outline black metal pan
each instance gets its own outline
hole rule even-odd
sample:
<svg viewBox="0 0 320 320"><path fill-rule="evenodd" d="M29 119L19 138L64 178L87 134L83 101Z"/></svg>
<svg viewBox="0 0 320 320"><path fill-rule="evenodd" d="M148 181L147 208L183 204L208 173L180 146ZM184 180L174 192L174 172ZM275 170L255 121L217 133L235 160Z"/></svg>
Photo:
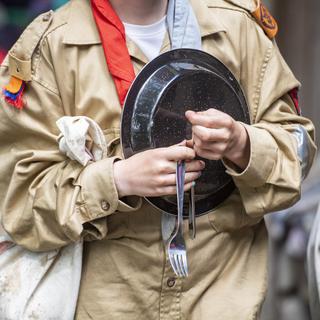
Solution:
<svg viewBox="0 0 320 320"><path fill-rule="evenodd" d="M250 123L249 112L244 95L238 82L228 68L216 58L202 51L191 49L178 49L164 53L146 65L136 78L129 91L124 106L121 123L121 139L124 157L127 158L139 152L154 148L171 146L191 137L191 126L185 118L186 110L204 111L210 108L215 108L228 114L236 120L246 123ZM227 198L235 188L232 178L227 174L221 161L214 161L202 159L207 163L202 175L197 181L195 189L195 208L197 216L204 214L213 209ZM150 197L146 199L162 211L176 215L177 210L176 197ZM188 208L187 203L184 209L184 216L188 217Z"/></svg>

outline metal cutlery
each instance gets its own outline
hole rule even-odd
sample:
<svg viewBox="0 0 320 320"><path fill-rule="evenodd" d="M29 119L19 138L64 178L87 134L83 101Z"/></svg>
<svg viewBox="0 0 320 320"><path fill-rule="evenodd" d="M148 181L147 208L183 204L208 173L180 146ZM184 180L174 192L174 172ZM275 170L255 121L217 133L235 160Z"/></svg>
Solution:
<svg viewBox="0 0 320 320"><path fill-rule="evenodd" d="M177 198L178 214L176 222L176 226L175 230L172 235L168 241L168 254L171 265L175 274L179 277L188 277L188 270L187 255L185 241L183 235L183 215L184 193L185 167L185 162L180 160L177 164L176 172L177 188Z"/></svg>

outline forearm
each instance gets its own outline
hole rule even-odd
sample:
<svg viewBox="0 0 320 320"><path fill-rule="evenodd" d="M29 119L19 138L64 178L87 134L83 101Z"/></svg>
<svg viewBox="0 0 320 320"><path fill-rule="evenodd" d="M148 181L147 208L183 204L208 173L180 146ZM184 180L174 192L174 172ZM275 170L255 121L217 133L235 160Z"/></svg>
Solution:
<svg viewBox="0 0 320 320"><path fill-rule="evenodd" d="M84 168L75 161L66 160L49 167L42 171L35 164L37 158L33 158L29 164L18 162L16 169L12 175L10 186L5 196L3 210L2 221L5 229L15 242L33 251L44 251L58 248L80 239L97 240L104 238L107 233L107 219L102 219L117 211L132 211L139 207L140 199L131 202L132 206L123 202L119 201L116 189L114 185L111 169L115 158L110 158L91 164ZM28 177L21 178L21 172L28 173Z"/></svg>
<svg viewBox="0 0 320 320"><path fill-rule="evenodd" d="M284 125L267 123L260 123L250 126L246 126L250 141L250 159L247 167L243 170L239 171L233 166L226 162L227 171L232 177L240 192L247 214L255 217L263 215L270 212L278 211L291 206L300 199L301 185L303 177L301 169L301 164L297 152L297 142L292 132L295 126L299 125L303 125L310 134L309 138L307 142L310 147L310 151L309 158L314 159L316 148L312 139L313 133L313 127L310 121L305 122L304 118L296 116L296 123L288 124ZM278 101L277 104L281 105L284 101Z"/></svg>
<svg viewBox="0 0 320 320"><path fill-rule="evenodd" d="M233 163L236 167L236 171L241 171L245 169L248 165L250 158L250 141L248 133L244 125L238 122L235 122L235 125L237 128L234 135L234 141L231 148L229 152L226 153L224 158L225 162L229 162Z"/></svg>

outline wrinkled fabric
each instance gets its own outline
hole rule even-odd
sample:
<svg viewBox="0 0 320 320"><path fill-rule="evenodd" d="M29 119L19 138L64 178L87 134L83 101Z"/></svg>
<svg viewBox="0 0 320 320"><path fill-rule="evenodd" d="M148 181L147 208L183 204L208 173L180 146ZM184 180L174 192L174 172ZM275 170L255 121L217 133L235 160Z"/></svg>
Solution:
<svg viewBox="0 0 320 320"><path fill-rule="evenodd" d="M297 154L297 142L291 131L299 124L307 130L312 160L315 154L314 127L310 120L298 115L288 92L300 85L274 44L245 9L223 0L190 1L199 25L203 50L221 60L233 73L242 86L249 108L251 125L244 125L249 135L251 152L248 167L241 173L228 162L224 165L238 187L218 208L197 219L197 236L195 240L186 239L190 276L186 279L176 279L166 258L161 236L161 212L151 206L142 198L134 196L119 199L113 176L113 163L122 159L120 136L121 109L112 77L106 70L106 63L101 42L88 2L84 0L72 0L55 14L32 57L33 74L24 94L27 108L19 112L1 100L0 116L0 196L2 225L15 242L34 251L45 251L65 246L80 239L85 239L82 279L75 319L113 319L148 320L159 319L216 320L256 319L265 295L267 279L267 235L263 220L265 214L287 208L299 200L301 181L300 163ZM86 116L94 120L101 128L108 144L102 160L88 163L86 167L60 153L57 141L60 133L55 122L63 116ZM143 52L128 38L127 45L136 75L147 62ZM8 59L0 68L0 85L7 83L10 76ZM20 41L14 53L18 57L31 41ZM161 52L171 49L170 38L167 33Z"/></svg>
<svg viewBox="0 0 320 320"><path fill-rule="evenodd" d="M80 280L82 265L82 254L83 246L82 242L78 242L70 244L66 247L48 252L35 253L27 250L20 246L14 245L1 252L1 244L0 247L0 286L1 290L0 309L0 318L8 320L26 320L34 318L43 319L50 319L69 320L74 318L80 284Z"/></svg>
<svg viewBox="0 0 320 320"><path fill-rule="evenodd" d="M74 318L80 285L81 277L83 249L83 242L80 240L62 248L46 252L40 252L34 253L16 245L8 235L0 235L0 287L3 291L0 303L0 318L7 319L28 319L33 316L45 319L53 319L68 320ZM64 116L56 122L61 133L58 139L60 151L72 160L76 160L85 167L90 160L97 161L102 159L106 144L101 128L91 119L87 117L68 117ZM48 295L54 297L49 299Z"/></svg>

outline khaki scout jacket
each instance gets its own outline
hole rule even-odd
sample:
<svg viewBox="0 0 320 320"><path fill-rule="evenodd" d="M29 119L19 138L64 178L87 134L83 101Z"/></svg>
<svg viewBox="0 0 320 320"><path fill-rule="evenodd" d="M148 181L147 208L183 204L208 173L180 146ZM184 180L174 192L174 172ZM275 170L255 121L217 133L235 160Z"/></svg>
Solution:
<svg viewBox="0 0 320 320"><path fill-rule="evenodd" d="M11 73L27 80L24 110L18 110L1 100L0 113L0 195L2 226L17 243L33 251L44 251L61 247L82 237L86 240L81 288L76 319L122 319L139 320L191 319L212 320L255 319L266 291L266 231L261 219L267 213L285 208L295 203L300 197L301 172L297 154L297 142L291 133L297 125L301 125L308 131L313 152L314 127L309 120L297 114L288 92L300 85L281 56L275 43L268 38L246 9L251 9L223 0L195 0L191 1L200 26L204 50L215 56L231 69L243 88L249 106L252 125L246 125L251 145L251 156L249 166L240 174L227 166L227 171L233 178L237 188L227 200L210 213L197 219L198 235L194 241L187 240L190 274L186 280L176 279L165 258L160 229L160 213L137 196L119 200L113 177L113 162L120 157L119 130L121 110L112 78L108 72L100 39L87 0L72 0L60 10L40 16L21 37L1 67L0 80L1 87L8 83ZM57 140L59 132L55 122L64 115L83 115L92 118L101 126L108 142L105 158L84 168L78 163L67 158L59 152ZM129 38L127 43L136 74L148 60ZM161 51L170 50L169 39L166 35ZM254 7L255 1L247 1Z"/></svg>

